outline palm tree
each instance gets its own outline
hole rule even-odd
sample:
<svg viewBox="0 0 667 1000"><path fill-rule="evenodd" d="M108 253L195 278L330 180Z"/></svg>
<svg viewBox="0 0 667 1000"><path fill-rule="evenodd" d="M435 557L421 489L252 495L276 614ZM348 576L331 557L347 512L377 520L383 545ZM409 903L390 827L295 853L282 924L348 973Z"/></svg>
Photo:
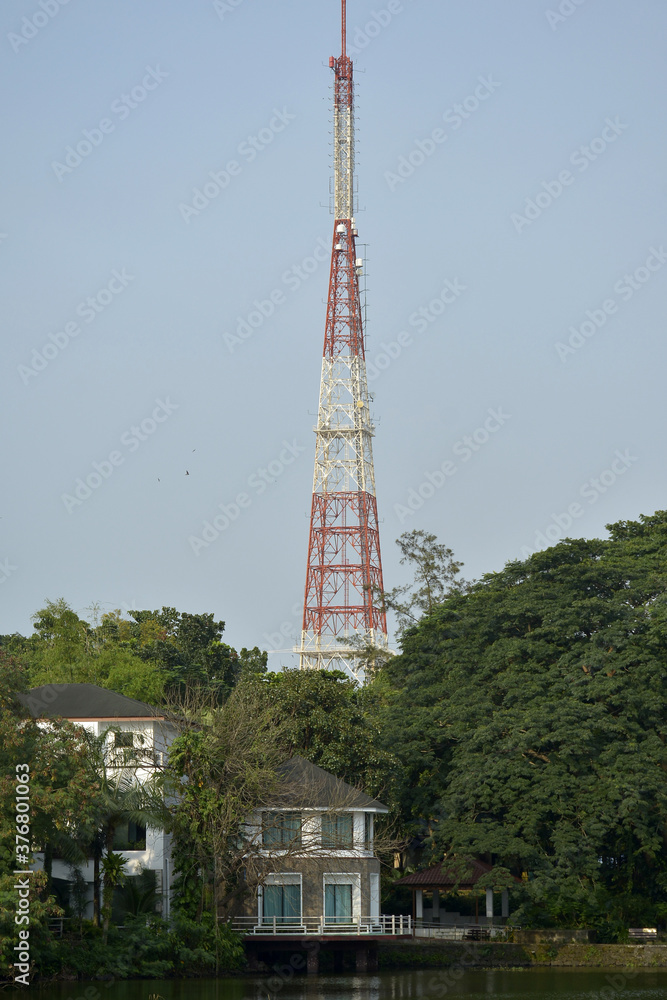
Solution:
<svg viewBox="0 0 667 1000"><path fill-rule="evenodd" d="M155 909L156 899L156 886L155 871L143 867L134 878L127 880L123 887L122 898L122 905L125 914L135 916L153 913Z"/></svg>
<svg viewBox="0 0 667 1000"><path fill-rule="evenodd" d="M104 879L104 899L102 908L103 924L103 945L107 944L109 926L112 908L114 889L123 885L126 878L124 867L128 860L123 855L108 851L102 861L102 867Z"/></svg>

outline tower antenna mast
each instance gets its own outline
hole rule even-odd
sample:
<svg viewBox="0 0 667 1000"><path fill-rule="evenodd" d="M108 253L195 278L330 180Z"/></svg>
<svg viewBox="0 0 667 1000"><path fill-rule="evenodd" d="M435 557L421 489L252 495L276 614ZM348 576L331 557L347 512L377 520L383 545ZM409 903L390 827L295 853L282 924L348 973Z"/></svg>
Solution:
<svg viewBox="0 0 667 1000"><path fill-rule="evenodd" d="M346 56L346 0L341 0L342 6L342 41L341 50L343 60Z"/></svg>
<svg viewBox="0 0 667 1000"><path fill-rule="evenodd" d="M386 613L374 603L383 586L372 446L374 428L370 414L359 281L363 263L356 253L357 230L354 215L355 134L353 65L346 53L346 0L341 0L342 26L341 57L330 57L329 66L334 72L334 226L316 438L315 463L301 645L296 649L301 669L345 669L360 682L364 680L358 640L387 649Z"/></svg>

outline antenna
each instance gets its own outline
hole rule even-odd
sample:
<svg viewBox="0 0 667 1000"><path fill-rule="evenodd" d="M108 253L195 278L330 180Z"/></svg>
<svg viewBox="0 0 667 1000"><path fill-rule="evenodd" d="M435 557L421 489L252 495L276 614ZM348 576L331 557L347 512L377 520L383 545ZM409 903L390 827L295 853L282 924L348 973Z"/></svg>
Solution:
<svg viewBox="0 0 667 1000"><path fill-rule="evenodd" d="M342 57L341 55L342 60L346 60L346 0L341 0L342 6L342 45L341 49Z"/></svg>

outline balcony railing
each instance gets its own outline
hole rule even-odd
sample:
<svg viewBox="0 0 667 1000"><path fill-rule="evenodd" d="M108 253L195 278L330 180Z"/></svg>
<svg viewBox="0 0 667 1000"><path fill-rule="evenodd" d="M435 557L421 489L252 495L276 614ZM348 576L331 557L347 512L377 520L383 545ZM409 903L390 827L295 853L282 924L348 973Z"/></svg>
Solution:
<svg viewBox="0 0 667 1000"><path fill-rule="evenodd" d="M274 917L261 920L256 917L236 917L228 920L232 929L247 935L292 935L296 936L311 935L323 936L330 935L413 936L414 924L411 916L384 915L377 917L361 917L342 923L338 917L335 922L326 920L324 916L294 918Z"/></svg>

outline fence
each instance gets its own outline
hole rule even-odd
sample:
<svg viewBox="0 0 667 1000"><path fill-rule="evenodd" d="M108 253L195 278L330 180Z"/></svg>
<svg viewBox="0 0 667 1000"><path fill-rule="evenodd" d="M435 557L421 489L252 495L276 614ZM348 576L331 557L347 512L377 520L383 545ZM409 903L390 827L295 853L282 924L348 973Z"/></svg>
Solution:
<svg viewBox="0 0 667 1000"><path fill-rule="evenodd" d="M452 941L479 941L486 940L505 941L509 940L514 931L521 928L503 925L462 923L453 924L429 923L423 922L414 926L414 937L432 939Z"/></svg>

